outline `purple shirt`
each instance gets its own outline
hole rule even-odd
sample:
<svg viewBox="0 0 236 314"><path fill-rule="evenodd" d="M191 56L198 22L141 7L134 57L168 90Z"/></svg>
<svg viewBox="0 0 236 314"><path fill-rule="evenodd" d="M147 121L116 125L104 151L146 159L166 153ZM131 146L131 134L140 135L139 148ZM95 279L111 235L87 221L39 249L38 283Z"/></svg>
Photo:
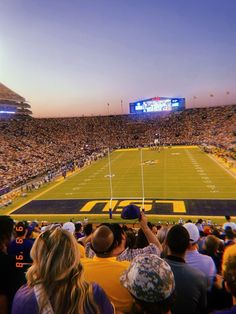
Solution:
<svg viewBox="0 0 236 314"><path fill-rule="evenodd" d="M234 306L230 309L226 310L222 310L214 312L212 313L215 314L236 314L236 305Z"/></svg>
<svg viewBox="0 0 236 314"><path fill-rule="evenodd" d="M201 271L205 274L208 280L209 286L212 287L213 283L216 273L216 268L213 260L210 256L204 255L199 253L198 250L188 251L187 249L185 256L185 262L192 267Z"/></svg>
<svg viewBox="0 0 236 314"><path fill-rule="evenodd" d="M34 292L33 288L31 288L26 285L23 285L17 292L14 298L13 303L12 310L12 314L39 314L39 310L37 301ZM114 310L112 305L109 300L104 291L100 286L95 283L93 283L93 292L95 301L99 307L101 313L112 314L114 314ZM87 314L94 314L89 311L84 312Z"/></svg>

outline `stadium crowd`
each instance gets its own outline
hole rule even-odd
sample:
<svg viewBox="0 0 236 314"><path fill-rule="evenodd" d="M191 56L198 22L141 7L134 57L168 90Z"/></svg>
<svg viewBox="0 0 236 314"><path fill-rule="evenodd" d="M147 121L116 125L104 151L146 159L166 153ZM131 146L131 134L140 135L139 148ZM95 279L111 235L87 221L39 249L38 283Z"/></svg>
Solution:
<svg viewBox="0 0 236 314"><path fill-rule="evenodd" d="M199 145L203 144L221 147L229 157L235 159L236 113L236 106L225 106L219 107L190 109L180 112L173 112L162 116L155 114L87 117L67 118L36 119L9 121L0 121L0 190L9 189L22 185L36 177L50 175L72 165L80 167L95 158L99 158L99 154L104 154L104 150L108 147L112 149L118 148L146 146L154 142L155 138L160 138L160 143L164 145L195 144Z"/></svg>
<svg viewBox="0 0 236 314"><path fill-rule="evenodd" d="M147 217L137 206L130 205L123 209L130 218L139 218L135 225L120 225L116 223L105 223L95 226L86 221L60 223L34 222L19 221L15 223L9 216L0 216L0 314L16 314L53 313L59 314L92 313L108 314L112 313L177 314L207 313L230 314L236 313L236 224L232 222L230 217L226 216L226 223L222 226L214 226L200 219L196 222L189 221L167 226L149 223Z"/></svg>

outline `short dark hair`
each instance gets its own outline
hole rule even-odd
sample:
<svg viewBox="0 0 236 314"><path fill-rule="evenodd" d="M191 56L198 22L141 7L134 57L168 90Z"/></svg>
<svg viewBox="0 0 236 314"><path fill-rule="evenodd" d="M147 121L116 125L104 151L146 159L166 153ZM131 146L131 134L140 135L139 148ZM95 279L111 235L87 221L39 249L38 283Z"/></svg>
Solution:
<svg viewBox="0 0 236 314"><path fill-rule="evenodd" d="M123 229L120 224L116 223L104 223L100 225L104 225L110 228L113 233L114 237L115 245L115 247L120 245L122 241L122 235L126 234L125 233Z"/></svg>
<svg viewBox="0 0 236 314"><path fill-rule="evenodd" d="M139 229L138 232L136 239L135 246L135 248L143 248L148 246L149 244L149 243L142 229Z"/></svg>
<svg viewBox="0 0 236 314"><path fill-rule="evenodd" d="M82 227L82 223L78 222L76 223L75 224L75 232L77 232L81 231Z"/></svg>
<svg viewBox="0 0 236 314"><path fill-rule="evenodd" d="M89 223L85 225L84 228L84 233L86 236L90 236L88 235L92 234L93 230L93 225L90 223Z"/></svg>
<svg viewBox="0 0 236 314"><path fill-rule="evenodd" d="M235 238L235 234L232 229L231 227L227 227L225 230L225 237L226 237L231 240L233 240Z"/></svg>
<svg viewBox="0 0 236 314"><path fill-rule="evenodd" d="M166 242L167 245L172 253L180 254L184 254L187 249L188 248L190 239L188 231L181 225L174 225L169 231L167 235Z"/></svg>

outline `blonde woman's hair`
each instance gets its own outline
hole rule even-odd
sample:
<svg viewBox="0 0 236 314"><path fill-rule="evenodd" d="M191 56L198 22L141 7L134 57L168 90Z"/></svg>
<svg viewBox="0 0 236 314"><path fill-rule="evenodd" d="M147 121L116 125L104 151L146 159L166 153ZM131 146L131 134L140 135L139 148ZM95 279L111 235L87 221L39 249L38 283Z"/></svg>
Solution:
<svg viewBox="0 0 236 314"><path fill-rule="evenodd" d="M45 296L40 298L39 307L39 313L41 313L47 301L49 299L55 314L84 314L85 312L100 313L98 306L93 297L93 289L92 285L85 282L83 275L83 268L80 262L79 250L78 245L73 235L66 231L60 228L55 228L57 229L48 230L42 233L36 240L31 251L31 255L33 262L26 275L28 286L33 287L38 284L42 285Z"/></svg>

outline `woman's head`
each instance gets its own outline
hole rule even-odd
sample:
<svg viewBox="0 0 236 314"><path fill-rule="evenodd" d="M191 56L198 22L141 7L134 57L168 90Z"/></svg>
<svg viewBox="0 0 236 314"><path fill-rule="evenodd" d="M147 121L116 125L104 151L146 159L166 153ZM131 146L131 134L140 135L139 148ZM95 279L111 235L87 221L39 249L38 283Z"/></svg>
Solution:
<svg viewBox="0 0 236 314"><path fill-rule="evenodd" d="M78 245L73 235L67 231L60 228L55 228L57 229L48 230L42 233L36 240L31 251L31 256L33 261L33 265L28 274L27 273L27 278L36 283L46 283L52 280L55 282L59 282L73 277L74 275L82 272L82 267L79 261L79 254ZM33 274L33 278L29 275Z"/></svg>
<svg viewBox="0 0 236 314"><path fill-rule="evenodd" d="M72 234L67 231L57 227L53 229L47 230L40 235L36 240L32 248L31 253L33 264L29 269L26 275L28 284L31 288L40 283L43 288L43 296L41 299L39 306L40 312L44 307L46 303L45 299L50 301L55 313L71 313L84 313L87 308L94 309L94 313L98 313L96 304L93 299L92 286L83 280L83 269L80 259L78 244Z"/></svg>

